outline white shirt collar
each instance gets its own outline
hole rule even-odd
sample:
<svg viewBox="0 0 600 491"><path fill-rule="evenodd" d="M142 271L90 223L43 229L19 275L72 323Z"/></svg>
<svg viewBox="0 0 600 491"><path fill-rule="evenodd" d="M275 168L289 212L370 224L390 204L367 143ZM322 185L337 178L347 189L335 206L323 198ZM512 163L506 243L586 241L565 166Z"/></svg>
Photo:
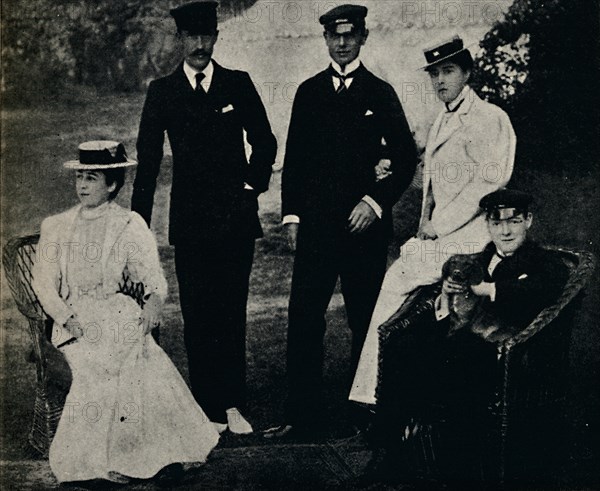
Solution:
<svg viewBox="0 0 600 491"><path fill-rule="evenodd" d="M490 276L491 276L498 265L501 261L513 255L511 254L505 254L500 251L497 249L492 257L488 266L488 272Z"/></svg>
<svg viewBox="0 0 600 491"><path fill-rule="evenodd" d="M345 70L342 70L341 66L336 62L332 60L331 63L335 71L341 75L345 75L357 69L360 65L360 60L357 56L357 58L347 65L346 64Z"/></svg>
<svg viewBox="0 0 600 491"><path fill-rule="evenodd" d="M470 88L469 85L465 85L457 97L452 101L446 104L446 107L448 111L454 111L457 105L461 103L461 102L469 97Z"/></svg>
<svg viewBox="0 0 600 491"><path fill-rule="evenodd" d="M205 76L201 84L205 92L208 92L212 81L214 70L213 60L211 60L202 72ZM183 62L183 68L185 75L193 89L196 89L196 75L201 71L196 70L189 65L186 61Z"/></svg>
<svg viewBox="0 0 600 491"><path fill-rule="evenodd" d="M491 276L498 265L504 258L498 254L494 254L491 259L487 269L489 275Z"/></svg>
<svg viewBox="0 0 600 491"><path fill-rule="evenodd" d="M434 304L435 310L435 316L437 321L439 321L447 317L450 313L449 307L447 304L443 304L442 301L442 297L440 294L436 299Z"/></svg>

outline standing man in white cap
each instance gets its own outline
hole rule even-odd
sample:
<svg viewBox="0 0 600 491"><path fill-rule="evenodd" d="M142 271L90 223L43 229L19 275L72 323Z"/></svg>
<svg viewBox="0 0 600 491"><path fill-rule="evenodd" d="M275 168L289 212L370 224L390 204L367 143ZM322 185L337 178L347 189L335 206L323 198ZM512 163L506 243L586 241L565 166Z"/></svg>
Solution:
<svg viewBox="0 0 600 491"><path fill-rule="evenodd" d="M512 174L516 143L516 138L508 115L498 107L482 100L468 85L474 61L460 37L455 37L424 52L427 64L424 68L429 74L436 93L445 106L438 116L429 132L424 159L422 213L417 235L402 246L400 257L387 271L371 321L350 395L352 401L369 404L376 404L375 392L378 368L378 328L399 308L410 293L420 286L440 281L443 263L453 254L480 252L490 240L483 211L478 206L482 197L506 185Z"/></svg>
<svg viewBox="0 0 600 491"><path fill-rule="evenodd" d="M398 98L392 86L374 75L360 62L359 54L368 37L365 21L368 8L358 5L340 5L319 18L324 28L324 37L331 59L329 67L301 84L295 96L287 142L282 181L282 204L283 220L291 248L296 251L289 308L287 367L289 390L284 424L269 431L265 436L277 438L295 434L306 436L323 422L320 394L322 387L323 343L326 326L325 316L336 282L339 277L352 336L350 375L354 371L385 270L388 242L392 232L391 209L411 181L417 161L415 144ZM376 167L383 157L390 160L387 178L376 180Z"/></svg>
<svg viewBox="0 0 600 491"><path fill-rule="evenodd" d="M171 191L169 238L175 249L175 260L192 392L219 430L229 429L235 433L248 433L253 429L239 411L245 404L245 379L246 307L255 240L262 232L258 217L257 195L267 189L276 153L276 143L262 102L248 74L223 68L211 58L218 35L216 2L192 2L171 10L185 59L173 73L150 84L141 119L137 145L139 165L132 199L132 208L150 222L157 177L163 155L164 133L168 135L173 154L173 179ZM252 151L250 158L245 158L244 131Z"/></svg>

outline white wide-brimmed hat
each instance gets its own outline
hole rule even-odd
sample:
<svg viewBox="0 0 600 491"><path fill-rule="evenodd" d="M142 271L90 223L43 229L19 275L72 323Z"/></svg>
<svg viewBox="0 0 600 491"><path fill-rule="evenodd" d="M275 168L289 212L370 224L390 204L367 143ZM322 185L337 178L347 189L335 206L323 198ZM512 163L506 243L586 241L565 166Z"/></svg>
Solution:
<svg viewBox="0 0 600 491"><path fill-rule="evenodd" d="M78 146L79 160L71 160L64 163L65 168L77 170L96 170L111 169L138 165L136 161L127 158L124 145L118 141L98 140L84 142Z"/></svg>

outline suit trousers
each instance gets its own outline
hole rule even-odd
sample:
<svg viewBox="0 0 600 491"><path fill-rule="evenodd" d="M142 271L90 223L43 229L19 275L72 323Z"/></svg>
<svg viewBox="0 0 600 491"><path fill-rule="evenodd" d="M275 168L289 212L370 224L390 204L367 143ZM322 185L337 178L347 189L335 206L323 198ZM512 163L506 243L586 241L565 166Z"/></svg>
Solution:
<svg viewBox="0 0 600 491"><path fill-rule="evenodd" d="M295 259L289 307L289 318L287 352L287 370L289 389L286 411L286 422L298 425L309 425L319 417L322 385L322 373L324 353L323 341L326 327L325 314L339 276L349 325L352 332L351 358L349 375L354 374L371 316L384 275L387 257L387 242L381 237L370 234L355 237L344 231L335 237L323 230L321 234L303 231L301 224Z"/></svg>
<svg viewBox="0 0 600 491"><path fill-rule="evenodd" d="M404 457L395 464L403 467L409 478L419 474L422 457L413 452L422 452L422 447L411 438L406 442L405 431L411 420L425 426L421 431L427 431L428 425L433 425L434 435L441 433L441 438L434 439L435 463L443 478L454 482L474 485L480 479L485 456L491 454L487 433L489 426L489 405L493 398L496 372L496 346L471 333L468 327L453 331L451 317L436 322L433 310L427 310L390 334L382 348L383 356L377 410L372 433L372 442L377 446L383 446L392 455ZM399 454L402 448L408 453Z"/></svg>
<svg viewBox="0 0 600 491"><path fill-rule="evenodd" d="M245 404L246 376L246 310L249 281L254 252L255 239L251 236L218 244L187 244L175 246L175 263L180 295L180 302L184 323L184 338L188 357L189 373L192 393L211 421L226 423L226 409L233 407L243 408Z"/></svg>

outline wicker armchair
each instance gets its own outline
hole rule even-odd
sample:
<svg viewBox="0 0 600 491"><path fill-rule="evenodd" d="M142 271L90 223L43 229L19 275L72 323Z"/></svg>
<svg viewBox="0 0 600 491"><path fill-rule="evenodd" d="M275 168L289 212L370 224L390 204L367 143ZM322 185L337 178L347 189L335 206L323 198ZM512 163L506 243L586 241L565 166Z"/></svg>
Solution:
<svg viewBox="0 0 600 491"><path fill-rule="evenodd" d="M566 430L565 412L568 388L569 352L571 329L583 295L583 289L592 276L595 266L595 258L591 253L551 247L560 254L569 271L569 278L561 296L555 304L545 309L521 332L496 344L497 360L493 401L488 407L488 415L480 459L477 465L484 480L499 483L537 479L551 479L552 472L558 468L564 457ZM406 452L421 477L434 480L446 474L443 469L449 463L443 459L451 459L457 441L449 441L447 428L451 422L442 418L434 421L422 420L420 432L416 438L409 438ZM417 291L408 301L420 305L431 304L440 287L434 286ZM380 336L382 350L392 334L381 329Z"/></svg>
<svg viewBox="0 0 600 491"><path fill-rule="evenodd" d="M33 265L35 260L39 233L24 237L14 238L7 243L3 250L3 263L8 283L19 311L26 317L29 323L29 331L33 346L32 358L36 366L36 387L33 420L28 439L33 448L43 455L47 454L62 412L65 397L68 390L70 373L65 376L61 375L62 380L56 386L53 375L58 371L69 370L60 352L49 341L53 320L46 315L31 286ZM125 269L118 291L130 296L143 307L144 285L132 282Z"/></svg>

